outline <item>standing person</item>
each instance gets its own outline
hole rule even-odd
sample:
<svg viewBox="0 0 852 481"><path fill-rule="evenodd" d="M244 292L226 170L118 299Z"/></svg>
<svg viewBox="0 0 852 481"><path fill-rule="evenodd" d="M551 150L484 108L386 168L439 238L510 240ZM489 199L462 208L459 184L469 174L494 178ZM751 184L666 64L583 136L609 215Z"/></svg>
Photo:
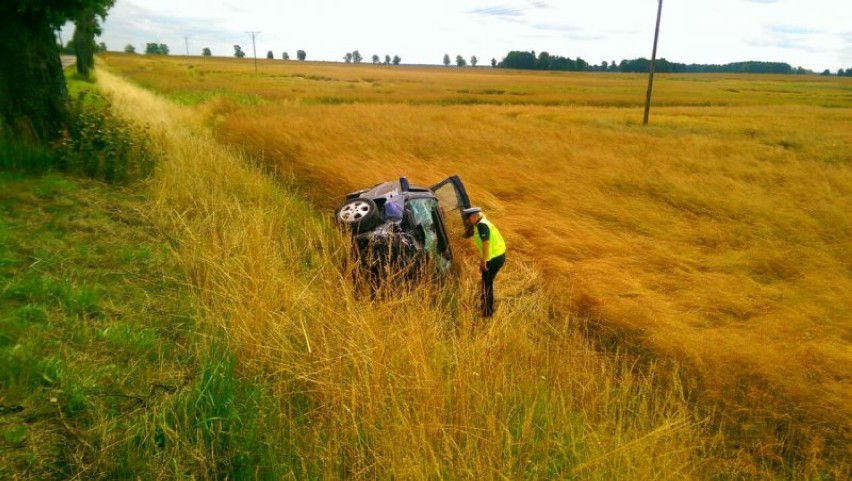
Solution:
<svg viewBox="0 0 852 481"><path fill-rule="evenodd" d="M498 229L482 214L480 207L472 207L462 211L468 222L475 227L474 241L480 257L480 268L482 279L481 304L483 318L491 317L494 312L494 300L493 281L505 262L506 244Z"/></svg>

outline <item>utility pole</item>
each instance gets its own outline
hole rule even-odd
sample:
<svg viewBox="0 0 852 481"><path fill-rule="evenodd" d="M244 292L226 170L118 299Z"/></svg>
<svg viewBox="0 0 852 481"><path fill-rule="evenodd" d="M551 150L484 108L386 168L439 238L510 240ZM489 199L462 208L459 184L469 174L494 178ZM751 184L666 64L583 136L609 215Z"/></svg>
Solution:
<svg viewBox="0 0 852 481"><path fill-rule="evenodd" d="M647 125L649 120L650 106L655 68L656 54L659 34L662 5L663 1L659 0L654 41L650 66L650 72L646 98L643 122L643 125Z"/></svg>
<svg viewBox="0 0 852 481"><path fill-rule="evenodd" d="M188 37L189 38L188 36L184 36L186 49L186 56L189 56Z"/></svg>
<svg viewBox="0 0 852 481"><path fill-rule="evenodd" d="M256 49L255 42L255 37L261 33L260 31L247 31L246 33L250 34L252 38L253 48L254 63L255 69L256 74L258 70L257 63Z"/></svg>

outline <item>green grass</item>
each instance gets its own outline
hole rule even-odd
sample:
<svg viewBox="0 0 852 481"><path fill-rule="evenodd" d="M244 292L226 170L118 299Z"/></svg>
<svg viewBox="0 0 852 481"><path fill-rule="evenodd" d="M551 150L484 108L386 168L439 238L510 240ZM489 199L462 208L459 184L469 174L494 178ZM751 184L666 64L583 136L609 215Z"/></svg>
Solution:
<svg viewBox="0 0 852 481"><path fill-rule="evenodd" d="M0 479L142 479L199 477L203 479L277 479L284 464L270 460L287 459L287 442L271 442L281 435L267 425L278 417L274 398L251 380L239 377L235 360L216 332L197 331L195 302L173 260L170 245L139 213L142 201L137 192L57 175L33 176L0 171L0 366Z"/></svg>

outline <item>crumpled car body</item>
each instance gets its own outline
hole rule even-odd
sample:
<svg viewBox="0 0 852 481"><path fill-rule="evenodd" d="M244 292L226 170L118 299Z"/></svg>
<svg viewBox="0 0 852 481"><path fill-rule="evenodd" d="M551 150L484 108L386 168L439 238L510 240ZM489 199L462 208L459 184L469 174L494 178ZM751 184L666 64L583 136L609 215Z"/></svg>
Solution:
<svg viewBox="0 0 852 481"><path fill-rule="evenodd" d="M410 279L418 277L425 272L443 275L451 271L453 264L453 254L450 238L450 232L458 232L464 235L473 234L465 222L461 211L471 205L464 186L458 176L452 176L428 188L411 185L404 176L396 181L384 182L362 190L350 193L336 211L335 219L350 231L354 250L365 273L372 280L381 279L391 275L400 275Z"/></svg>

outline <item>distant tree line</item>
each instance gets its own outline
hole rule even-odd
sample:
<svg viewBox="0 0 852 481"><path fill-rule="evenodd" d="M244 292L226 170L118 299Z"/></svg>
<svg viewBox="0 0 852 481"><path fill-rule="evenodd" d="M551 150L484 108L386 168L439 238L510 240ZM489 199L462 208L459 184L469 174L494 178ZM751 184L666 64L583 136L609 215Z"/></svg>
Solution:
<svg viewBox="0 0 852 481"><path fill-rule="evenodd" d="M575 59L542 52L536 55L535 51L510 51L502 61L498 62L495 58L491 58L491 66L497 68L532 70L617 72L634 73L646 73L650 71L650 60L643 58L610 62L604 61L599 64L592 64L579 57ZM663 58L656 61L655 71L659 73L747 73L770 74L810 74L815 72L800 67L794 68L787 63L775 62L752 61L723 64L688 64L671 62ZM169 55L169 48L166 44L147 43L145 53L151 55ZM402 59L397 55L385 55L383 63L379 55L372 55L372 64L399 65ZM478 60L474 54L469 61L460 55L456 55L455 63L458 67L477 66ZM345 53L343 60L347 63L361 63L364 59L358 50ZM60 49L63 53L74 54L76 44L72 41ZM844 77L852 77L852 68L845 69L839 68L836 75ZM238 45L234 45L234 57L245 58L245 51ZM304 50L297 50L297 60L306 60L306 54ZM95 52L106 51L106 44L100 43L94 47ZM452 62L450 55L445 53L442 64L449 66ZM134 54L137 49L128 43L123 51ZM211 56L210 48L204 47L202 56ZM286 52L282 52L282 60L290 60L290 55ZM274 59L273 51L267 51L266 59ZM820 74L824 76L833 75L829 70L825 70Z"/></svg>
<svg viewBox="0 0 852 481"><path fill-rule="evenodd" d="M635 73L646 73L650 71L650 60L643 58L622 61L618 63L605 61L600 64L591 64L579 57L573 59L556 55L551 55L547 52L540 52L537 56L534 51L511 51L495 67L502 68L533 70L580 71L605 71ZM688 64L673 62L663 59L658 59L655 66L655 71L661 73L745 73L778 74L807 74L812 72L801 67L795 68L786 63L776 62L749 61L724 64ZM843 76L852 75L852 69L838 69L838 75Z"/></svg>
<svg viewBox="0 0 852 481"><path fill-rule="evenodd" d="M343 59L345 63L351 63L360 64L364 59L358 50L353 50L355 51L345 53ZM389 55L385 55L384 60L384 65L399 65L402 59L398 55L394 55L393 58ZM377 65L382 63L379 55L374 54L372 57L372 63Z"/></svg>
<svg viewBox="0 0 852 481"><path fill-rule="evenodd" d="M464 67L468 65L468 61L461 55L456 55L455 62L458 67ZM476 67L479 61L476 55L472 55L470 59L469 63L471 67ZM442 61L445 66L449 66L451 63L450 54L445 54ZM496 67L496 60L492 58L492 67Z"/></svg>
<svg viewBox="0 0 852 481"><path fill-rule="evenodd" d="M551 55L547 52L541 52L537 57L534 51L510 51L502 61L497 64L497 68L503 68L535 70L585 71L583 70L589 70L589 63L578 57L576 60L566 57Z"/></svg>
<svg viewBox="0 0 852 481"><path fill-rule="evenodd" d="M795 69L787 63L752 61L731 63L722 65L714 64L688 64L670 62L665 59L659 59L655 67L656 72L667 73L759 73L778 74L809 73L801 68ZM619 65L618 70L622 72L649 72L650 66L650 60L643 58L631 60L623 60Z"/></svg>
<svg viewBox="0 0 852 481"><path fill-rule="evenodd" d="M170 51L168 45L155 43L146 43L145 54L150 55L169 55ZM234 51L234 56L238 58L245 58L246 54L240 45L233 45ZM74 54L74 46L72 42L69 42L67 47L64 47L60 50L64 53ZM131 44L127 44L124 49L124 53L136 53L136 48ZM303 61L307 58L304 50L298 50L296 55L298 59ZM212 56L212 50L208 47L202 48L202 56ZM106 51L107 47L103 42L95 47L96 52ZM291 60L289 55L286 51L282 53L282 60ZM274 56L271 50L266 53L266 59L273 59ZM394 64L398 64L400 60L398 56L394 56Z"/></svg>

